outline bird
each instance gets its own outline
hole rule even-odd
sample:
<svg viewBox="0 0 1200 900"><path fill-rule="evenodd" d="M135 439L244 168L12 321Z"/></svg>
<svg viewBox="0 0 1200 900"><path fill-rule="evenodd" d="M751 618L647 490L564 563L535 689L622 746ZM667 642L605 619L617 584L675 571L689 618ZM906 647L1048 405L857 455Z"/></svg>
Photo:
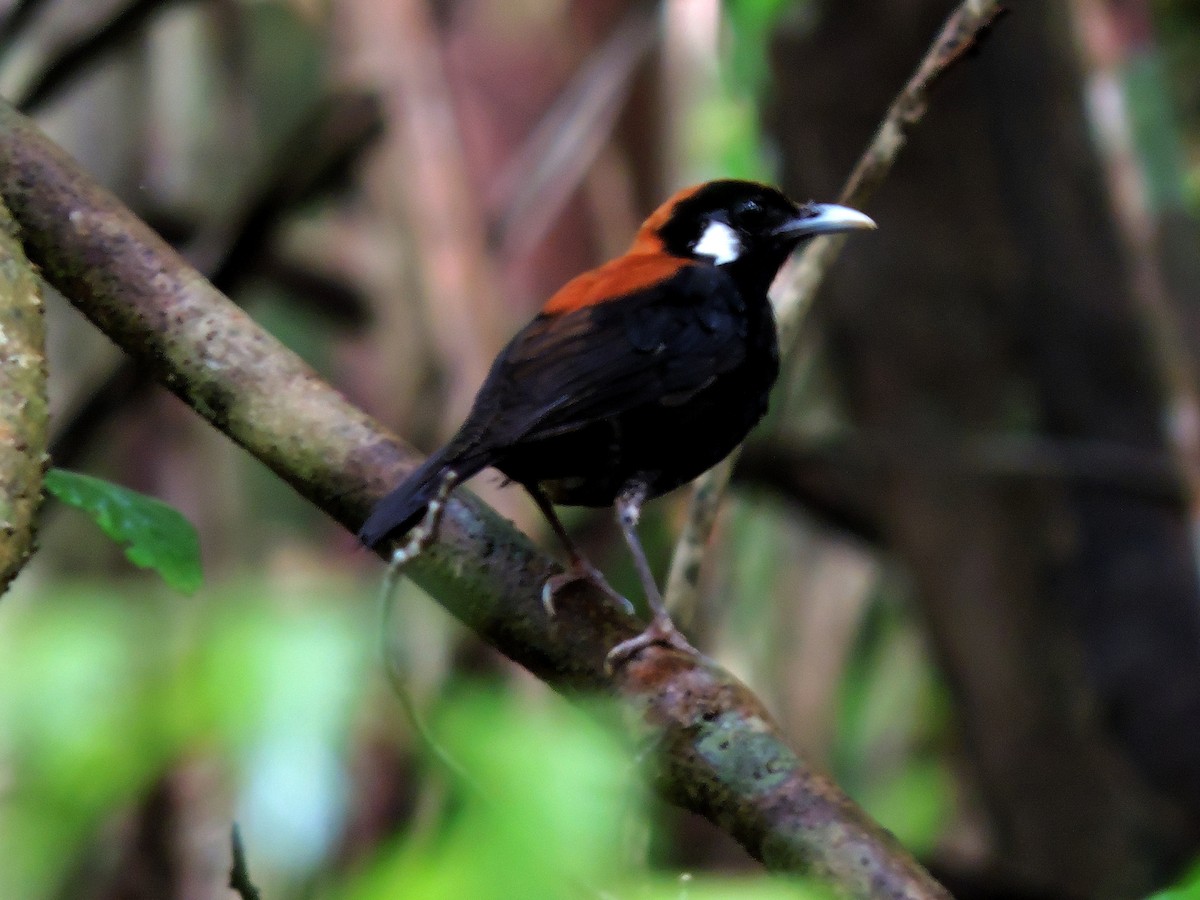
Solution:
<svg viewBox="0 0 1200 900"><path fill-rule="evenodd" d="M542 600L552 615L554 595L570 582L587 579L628 606L577 548L556 513L554 505L612 507L634 562L652 618L642 633L611 648L605 664L611 669L653 643L693 650L669 617L636 531L643 504L690 481L731 453L767 412L769 393L780 371L777 333L768 291L779 269L800 243L813 236L877 227L867 215L841 204L796 203L771 185L723 178L686 188L672 195L645 220L625 254L576 277L559 289L497 355L462 425L450 440L372 507L357 536L370 549L400 538L391 558L395 570L435 540L442 509L454 487L486 468L493 468L528 491L566 551L569 566L544 584Z"/></svg>

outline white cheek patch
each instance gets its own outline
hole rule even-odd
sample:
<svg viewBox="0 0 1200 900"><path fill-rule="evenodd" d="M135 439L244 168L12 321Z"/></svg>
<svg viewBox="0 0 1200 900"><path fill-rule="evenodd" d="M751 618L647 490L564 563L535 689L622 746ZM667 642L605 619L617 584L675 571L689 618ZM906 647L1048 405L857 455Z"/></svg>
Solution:
<svg viewBox="0 0 1200 900"><path fill-rule="evenodd" d="M724 265L737 259L742 251L742 244L735 230L725 223L718 221L711 221L692 250L695 255L711 257L715 265Z"/></svg>

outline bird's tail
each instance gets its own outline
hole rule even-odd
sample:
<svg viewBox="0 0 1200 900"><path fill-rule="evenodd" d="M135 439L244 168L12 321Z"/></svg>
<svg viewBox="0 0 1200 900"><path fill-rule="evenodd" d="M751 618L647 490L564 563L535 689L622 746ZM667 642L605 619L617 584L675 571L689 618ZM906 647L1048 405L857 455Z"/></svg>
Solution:
<svg viewBox="0 0 1200 900"><path fill-rule="evenodd" d="M429 503L435 496L449 471L453 470L458 481L463 481L487 467L487 458L478 455L451 458L446 447L429 458L393 490L376 503L358 533L359 538L368 548L374 548L391 535L400 536L407 532L421 520Z"/></svg>

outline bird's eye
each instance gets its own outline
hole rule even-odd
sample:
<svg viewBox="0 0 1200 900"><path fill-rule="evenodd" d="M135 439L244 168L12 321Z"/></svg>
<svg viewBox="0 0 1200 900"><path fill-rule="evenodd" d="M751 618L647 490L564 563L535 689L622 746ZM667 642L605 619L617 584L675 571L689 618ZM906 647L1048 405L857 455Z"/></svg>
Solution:
<svg viewBox="0 0 1200 900"><path fill-rule="evenodd" d="M753 228L754 225L762 220L765 214L761 205L758 201L752 200L746 200L737 207L735 217L740 225Z"/></svg>

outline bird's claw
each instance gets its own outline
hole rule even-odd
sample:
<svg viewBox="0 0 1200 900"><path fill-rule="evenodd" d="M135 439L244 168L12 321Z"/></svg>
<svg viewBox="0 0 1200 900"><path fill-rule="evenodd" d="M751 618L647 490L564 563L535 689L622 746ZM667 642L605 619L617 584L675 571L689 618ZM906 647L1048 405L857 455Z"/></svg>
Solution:
<svg viewBox="0 0 1200 900"><path fill-rule="evenodd" d="M563 572L550 576L543 585L541 595L541 602L548 616L552 618L556 615L554 601L556 596L569 585L584 581L592 584L631 615L636 613L632 603L608 584L602 573L597 568L582 560L573 562Z"/></svg>
<svg viewBox="0 0 1200 900"><path fill-rule="evenodd" d="M611 675L620 666L625 664L643 649L652 645L660 645L698 656L698 652L688 641L667 615L655 615L648 626L639 635L619 643L610 650L606 657L604 666L606 674Z"/></svg>

